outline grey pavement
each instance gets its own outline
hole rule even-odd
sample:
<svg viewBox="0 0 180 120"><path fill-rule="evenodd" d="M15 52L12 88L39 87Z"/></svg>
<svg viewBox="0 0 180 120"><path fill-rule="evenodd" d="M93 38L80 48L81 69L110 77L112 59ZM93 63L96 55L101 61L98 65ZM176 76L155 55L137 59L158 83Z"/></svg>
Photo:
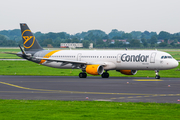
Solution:
<svg viewBox="0 0 180 120"><path fill-rule="evenodd" d="M38 100L76 100L105 101L128 102L146 102L169 103L180 103L180 88L180 78L161 78L160 80L152 78L127 77L112 77L108 78L92 77L84 78L64 76L0 76L0 99L15 99Z"/></svg>

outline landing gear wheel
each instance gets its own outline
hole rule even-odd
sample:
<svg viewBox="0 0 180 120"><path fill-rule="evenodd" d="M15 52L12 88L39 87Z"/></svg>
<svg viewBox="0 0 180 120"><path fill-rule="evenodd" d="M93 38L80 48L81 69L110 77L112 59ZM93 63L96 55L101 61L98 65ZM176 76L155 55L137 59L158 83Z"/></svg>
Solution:
<svg viewBox="0 0 180 120"><path fill-rule="evenodd" d="M159 70L155 70L156 75L155 78L156 79L160 79L159 72Z"/></svg>
<svg viewBox="0 0 180 120"><path fill-rule="evenodd" d="M109 73L105 72L100 76L103 78L109 78Z"/></svg>
<svg viewBox="0 0 180 120"><path fill-rule="evenodd" d="M79 73L79 78L86 78L87 76L87 74L85 73Z"/></svg>
<svg viewBox="0 0 180 120"><path fill-rule="evenodd" d="M155 76L156 79L160 79L160 76L158 75Z"/></svg>

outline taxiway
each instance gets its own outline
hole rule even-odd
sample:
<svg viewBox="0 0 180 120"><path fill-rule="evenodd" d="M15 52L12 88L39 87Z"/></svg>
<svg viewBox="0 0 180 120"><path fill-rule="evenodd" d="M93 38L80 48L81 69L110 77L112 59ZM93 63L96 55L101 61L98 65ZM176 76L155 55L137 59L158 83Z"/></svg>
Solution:
<svg viewBox="0 0 180 120"><path fill-rule="evenodd" d="M121 77L113 77L107 78L96 77L80 78L76 76L75 77L63 76L0 76L0 99L15 99L38 100L75 100L106 101L129 102L146 102L169 103L180 103L179 98L180 100L180 78L164 78L158 79L151 78Z"/></svg>

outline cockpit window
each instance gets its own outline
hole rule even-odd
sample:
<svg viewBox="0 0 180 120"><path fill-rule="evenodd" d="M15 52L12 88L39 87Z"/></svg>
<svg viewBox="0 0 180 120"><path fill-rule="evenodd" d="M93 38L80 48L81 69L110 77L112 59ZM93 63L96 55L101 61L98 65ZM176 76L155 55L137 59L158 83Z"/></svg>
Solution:
<svg viewBox="0 0 180 120"><path fill-rule="evenodd" d="M161 56L161 59L172 59L172 56Z"/></svg>

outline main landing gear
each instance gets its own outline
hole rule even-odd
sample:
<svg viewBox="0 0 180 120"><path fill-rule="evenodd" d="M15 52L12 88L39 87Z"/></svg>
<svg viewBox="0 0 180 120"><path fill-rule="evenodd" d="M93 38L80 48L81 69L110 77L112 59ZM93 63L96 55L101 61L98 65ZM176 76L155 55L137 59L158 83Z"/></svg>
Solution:
<svg viewBox="0 0 180 120"><path fill-rule="evenodd" d="M87 76L88 75L84 72L80 72L82 73L79 73L79 78L86 78ZM104 72L101 76L103 78L109 78L109 73L106 72L108 71Z"/></svg>
<svg viewBox="0 0 180 120"><path fill-rule="evenodd" d="M109 78L109 73L106 72L108 71L104 72L101 76L103 78Z"/></svg>
<svg viewBox="0 0 180 120"><path fill-rule="evenodd" d="M79 78L86 78L87 76L88 75L84 72L80 72L82 73L79 73Z"/></svg>
<svg viewBox="0 0 180 120"><path fill-rule="evenodd" d="M155 70L156 75L155 78L156 79L160 79L159 72L159 70Z"/></svg>

